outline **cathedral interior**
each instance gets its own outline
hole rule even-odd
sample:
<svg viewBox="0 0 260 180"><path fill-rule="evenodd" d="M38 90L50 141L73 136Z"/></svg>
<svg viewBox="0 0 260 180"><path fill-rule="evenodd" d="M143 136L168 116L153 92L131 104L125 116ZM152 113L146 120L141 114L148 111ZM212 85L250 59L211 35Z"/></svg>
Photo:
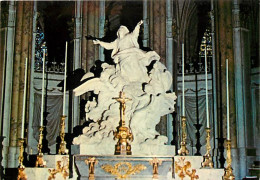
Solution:
<svg viewBox="0 0 260 180"><path fill-rule="evenodd" d="M182 111L186 116L186 128L187 132L186 143L190 156L202 156L207 152L206 132L205 128L210 127L211 131L210 142L212 159L215 168L226 168L227 160L226 140L230 140L233 173L236 179L260 179L260 65L259 60L260 44L260 0L119 0L115 1L109 0L85 1L1 1L0 10L1 14L0 55L0 134L1 146L0 167L1 179L16 179L20 153L20 139L24 138L23 164L31 168L34 164L31 155L38 153L39 128L43 122L43 154L57 154L60 141L60 117L65 114L65 139L67 143L68 153L72 155L78 153L78 149L73 143L73 138L82 134L82 129L90 124L93 120L85 116L85 106L87 102L96 98L94 93L90 92L80 96L75 96L73 90L81 84L81 79L85 73L90 72L99 77L102 70L102 64L116 65L111 56L111 51L93 44L93 40L97 39L106 42L111 42L117 38L117 30L122 25L126 26L131 33L139 21L143 20L138 39L139 47L144 51L155 51L160 57L160 61L172 75L172 85L170 91L175 93L177 97L174 107L175 111L160 118L160 122L156 125L156 129L160 134L168 137L167 145L173 145L176 156L182 142ZM43 69L45 73L45 85L42 89L43 75ZM228 65L228 79L226 72Z"/></svg>

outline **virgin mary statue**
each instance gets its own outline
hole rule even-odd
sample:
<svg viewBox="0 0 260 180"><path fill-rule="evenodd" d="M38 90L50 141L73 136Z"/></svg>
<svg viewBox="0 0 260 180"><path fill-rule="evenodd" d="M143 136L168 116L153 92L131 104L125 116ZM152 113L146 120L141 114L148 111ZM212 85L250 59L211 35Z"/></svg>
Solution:
<svg viewBox="0 0 260 180"><path fill-rule="evenodd" d="M116 64L116 71L121 74L121 76L131 82L136 82L134 81L143 82L148 82L149 79L146 66L150 64L152 60L159 60L160 58L158 54L154 51L145 52L139 48L138 39L140 28L143 22L142 19L136 26L133 32L129 32L128 28L125 26L120 26L117 32L117 37L119 37L112 42L108 43L97 40L93 40L94 44L98 44L108 50L113 50L111 56Z"/></svg>

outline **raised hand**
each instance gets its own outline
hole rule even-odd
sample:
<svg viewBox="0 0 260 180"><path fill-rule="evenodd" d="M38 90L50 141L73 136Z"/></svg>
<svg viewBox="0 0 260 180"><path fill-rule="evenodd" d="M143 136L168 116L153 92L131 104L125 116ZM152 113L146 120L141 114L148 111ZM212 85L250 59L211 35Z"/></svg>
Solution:
<svg viewBox="0 0 260 180"><path fill-rule="evenodd" d="M137 25L139 25L139 26L143 24L143 20L142 20L140 21L139 21Z"/></svg>
<svg viewBox="0 0 260 180"><path fill-rule="evenodd" d="M98 40L93 40L93 43L96 44L100 44L100 41Z"/></svg>

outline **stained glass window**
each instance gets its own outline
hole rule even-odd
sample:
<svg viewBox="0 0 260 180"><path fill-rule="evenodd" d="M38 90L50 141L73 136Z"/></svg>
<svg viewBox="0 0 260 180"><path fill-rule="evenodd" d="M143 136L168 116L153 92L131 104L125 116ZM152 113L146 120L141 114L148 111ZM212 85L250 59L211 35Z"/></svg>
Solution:
<svg viewBox="0 0 260 180"><path fill-rule="evenodd" d="M212 54L212 37L209 29L206 29L206 30L203 37L202 36L202 40L201 42L199 54L200 62L202 62L203 66L202 72L204 71L205 73L205 49L206 47L207 57L207 68L208 66L207 71L210 72L211 70Z"/></svg>
<svg viewBox="0 0 260 180"><path fill-rule="evenodd" d="M43 52L45 49L45 53L47 56L47 51L46 42L44 40L44 33L41 27L39 25L37 28L35 43L35 71L42 71L43 56ZM46 63L47 65L47 60Z"/></svg>

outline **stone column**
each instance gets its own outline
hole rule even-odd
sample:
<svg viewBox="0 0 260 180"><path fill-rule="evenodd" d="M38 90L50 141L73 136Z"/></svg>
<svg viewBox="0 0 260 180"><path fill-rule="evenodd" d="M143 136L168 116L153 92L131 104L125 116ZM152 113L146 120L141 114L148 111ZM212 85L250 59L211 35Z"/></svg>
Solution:
<svg viewBox="0 0 260 180"><path fill-rule="evenodd" d="M87 4L88 8L88 12L87 23L88 21L87 27L87 31L89 35L95 36L95 8L96 2L94 1L88 1ZM95 46L91 40L87 41L87 67L86 71L89 71L90 69L94 64L96 59L95 58Z"/></svg>
<svg viewBox="0 0 260 180"><path fill-rule="evenodd" d="M149 47L155 51L159 54L161 58L160 60L165 66L166 64L166 0L161 0L163 1L150 1L144 2L148 10L145 15L149 16L149 43ZM167 116L163 116L165 117L162 117L160 122L157 126L157 130L161 133L160 134L168 136L167 135ZM147 43L147 39L145 42Z"/></svg>
<svg viewBox="0 0 260 180"><path fill-rule="evenodd" d="M81 53L81 60L82 64L81 65L83 69L86 69L87 67L87 53L86 55L87 49L87 41L85 37L86 36L88 35L87 28L88 23L87 19L88 5L87 7L88 2L87 1L83 1L82 14L82 37L81 50L82 48Z"/></svg>
<svg viewBox="0 0 260 180"><path fill-rule="evenodd" d="M29 53L29 46L31 38L29 38L31 35L31 30L32 8L33 2L17 2L17 15L15 43L15 49L14 66L12 95L11 116L11 121L10 138L10 142L8 163L8 167L17 167L18 164L19 146L18 138L22 135L20 133L21 131L21 121L23 101L23 89L24 79L25 59L27 56L30 60Z"/></svg>
<svg viewBox="0 0 260 180"><path fill-rule="evenodd" d="M20 74L20 64L21 58L22 38L22 34L23 14L23 9L24 3L22 2L17 2L17 15L16 20L17 20L16 24L15 45L15 51L13 75L13 85L12 92L11 113L11 123L10 136L10 144L8 158L8 167L14 167L16 166L15 162L16 162L18 152L17 145L17 139L18 131L17 133L18 128L19 108L19 94L20 86L19 88Z"/></svg>
<svg viewBox="0 0 260 180"><path fill-rule="evenodd" d="M143 34L143 45L144 47L148 47L149 45L149 31L148 16L148 9L149 11L148 7L149 8L148 2L149 1L145 0L143 2L143 25L144 29Z"/></svg>
<svg viewBox="0 0 260 180"><path fill-rule="evenodd" d="M236 109L237 145L238 150L237 159L237 163L235 160L234 165L239 171L235 172L238 178L244 178L247 174L247 168L248 170L247 161L248 161L247 156L253 156L248 154L247 153L247 148L255 146L253 140L254 135L253 130L251 131L248 129L254 129L253 124L252 118L251 95L251 70L250 51L249 30L245 22L249 21L248 19L243 21L240 20L241 13L239 7L239 0L233 0L233 31L234 53L234 57L235 65L234 63L235 79L235 91ZM246 15L243 17L247 17L250 15Z"/></svg>
<svg viewBox="0 0 260 180"><path fill-rule="evenodd" d="M99 1L95 1L94 6L95 15L94 16L94 35L95 37L99 37L99 20L100 16L99 9L100 2ZM100 46L95 45L94 48L95 52L94 61L99 59L99 48Z"/></svg>
<svg viewBox="0 0 260 180"><path fill-rule="evenodd" d="M6 137L3 142L3 166L6 167L8 166L8 150L10 140L9 139L10 128L11 110L12 89L12 85L13 83L12 79L13 75L13 59L14 49L15 29L15 25L16 11L15 2L10 0L9 5L8 25L7 30L7 43L6 64L6 69L8 69L8 71L6 71L5 78L5 82L6 81L4 89L5 93L4 100L4 107L3 112L5 112L3 115L3 136Z"/></svg>
<svg viewBox="0 0 260 180"><path fill-rule="evenodd" d="M105 29L105 0L101 0L99 3L99 20L98 18L99 22L99 37L101 38L105 36L104 27ZM103 61L105 60L104 53L104 48L100 46L99 47L99 58L102 62Z"/></svg>
<svg viewBox="0 0 260 180"><path fill-rule="evenodd" d="M160 1L151 1L150 4L150 29L150 45L153 49L155 51L160 55L161 59L160 61L164 64L166 64L166 53L165 55L166 49L166 15L165 17L166 9L166 1L164 0Z"/></svg>
<svg viewBox="0 0 260 180"><path fill-rule="evenodd" d="M212 47L212 64L213 62L212 69L212 85L213 103L213 119L214 125L215 126L211 127L211 136L215 137L214 139L214 143L212 147L212 149L214 156L213 158L215 163L215 167L220 167L219 164L217 155L219 154L218 151L218 127L217 108L217 104L216 83L216 67L214 63L216 62L216 50L215 35L216 31L215 30L215 13L214 15L215 1L213 0L211 0L211 10L210 14L211 22L211 29Z"/></svg>
<svg viewBox="0 0 260 180"><path fill-rule="evenodd" d="M217 3L216 12L216 30L217 28L216 35L216 68L217 66L216 73L217 82L216 91L217 92L218 122L219 138L222 137L226 138L227 131L227 122L226 124L227 117L226 111L227 107L226 100L227 99L226 94L226 59L228 59L229 71L229 107L230 115L229 113L230 121L230 131L232 144L232 148L236 148L237 146L236 128L235 93L235 81L234 62L233 45L232 12L232 1L219 0ZM222 161L222 166L224 165Z"/></svg>
<svg viewBox="0 0 260 180"><path fill-rule="evenodd" d="M30 2L24 2L24 7L23 12L24 12L22 29L21 46L22 44L21 51L20 64L19 85L20 89L19 90L19 95L18 114L17 134L17 141L21 136L22 118L23 104L24 84L25 64L25 59L27 58L30 60L29 48L31 48L31 41L28 41L32 39L30 38L31 34L31 30L32 26L31 27L32 15L32 3ZM16 145L19 146L19 142L17 142ZM30 62L29 60L28 65Z"/></svg>
<svg viewBox="0 0 260 180"><path fill-rule="evenodd" d="M74 47L74 70L81 68L81 53L82 29L82 5L83 1L81 1L77 0L75 3L75 22ZM72 128L78 125L80 120L79 117L79 106L80 108L79 101L79 97L77 97L73 96L73 104L72 117L73 119Z"/></svg>
<svg viewBox="0 0 260 180"><path fill-rule="evenodd" d="M31 54L30 68L27 73L31 75L27 76L30 77L30 81L28 79L28 84L30 83L30 94L28 91L29 99L29 113L28 117L29 122L28 123L28 141L27 152L30 152L31 149L37 149L36 145L33 145L37 142L36 141L33 136L33 132L32 128L30 128L29 127L33 127L32 126L33 122L34 106L34 78L33 80L34 75L35 49L35 40L37 32L37 1L34 2L33 13L32 32L32 43Z"/></svg>
<svg viewBox="0 0 260 180"><path fill-rule="evenodd" d="M173 75L173 46L172 27L172 22L173 14L172 9L173 11L172 5L172 1L170 0L166 0L166 66L170 73ZM171 142L173 139L173 118L172 114L168 114L170 115L167 115L167 130L168 144L171 144ZM173 91L173 84L171 87L171 91Z"/></svg>

